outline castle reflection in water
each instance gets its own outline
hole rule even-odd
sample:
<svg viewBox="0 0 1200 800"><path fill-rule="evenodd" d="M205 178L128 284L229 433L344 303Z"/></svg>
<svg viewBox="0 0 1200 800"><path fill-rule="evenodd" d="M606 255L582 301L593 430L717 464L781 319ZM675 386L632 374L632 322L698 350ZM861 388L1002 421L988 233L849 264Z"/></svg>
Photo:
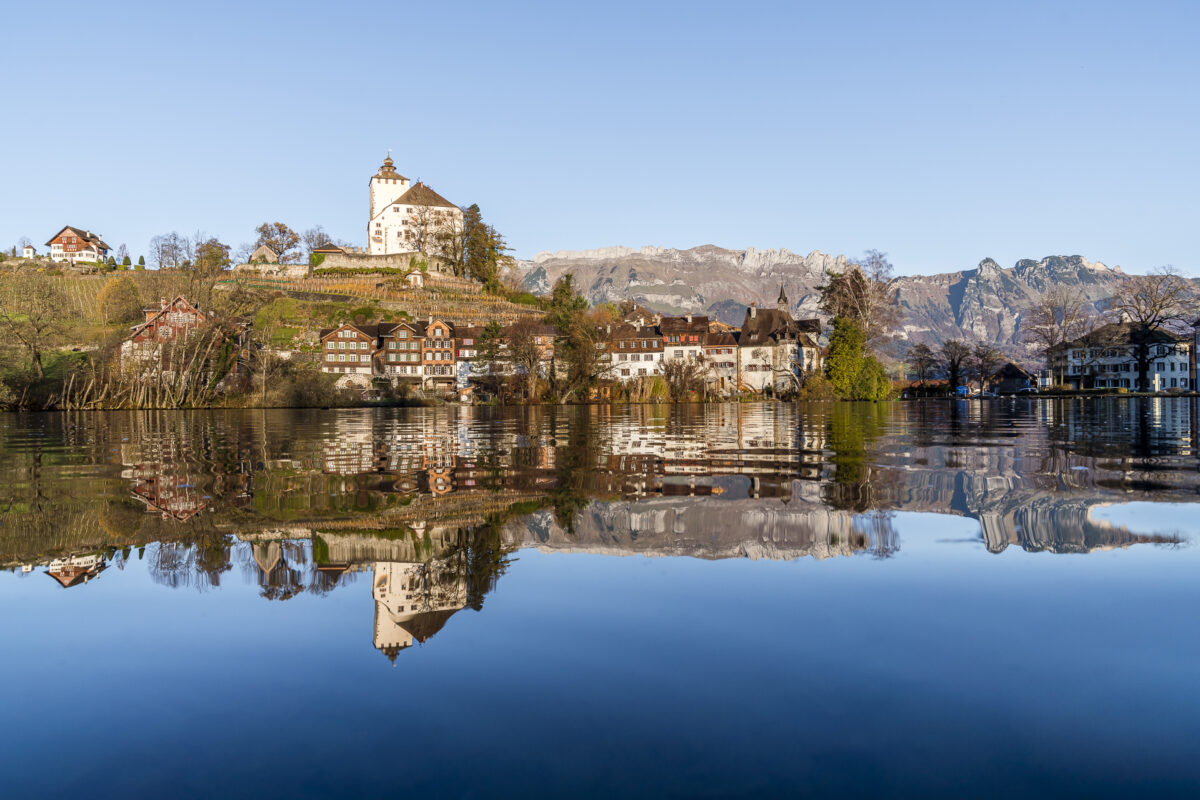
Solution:
<svg viewBox="0 0 1200 800"><path fill-rule="evenodd" d="M172 586L214 587L239 571L272 600L328 591L367 576L375 604L374 645L390 657L431 637L464 608L479 608L518 549L624 555L773 559L890 556L902 546L892 519L895 511L935 512L975 519L985 548L1075 553L1142 543L1174 544L1178 536L1138 534L1093 518L1097 504L1149 498L1197 501L1196 403L1182 399L1149 401L1010 401L800 406L781 404L679 407L471 409L447 408L321 412L144 413L107 415L83 427L69 417L49 418L43 430L4 429L0 465L7 505L29 510L0 527L0 553L7 568L46 572L65 588L81 587L135 558L146 558L155 581Z"/></svg>

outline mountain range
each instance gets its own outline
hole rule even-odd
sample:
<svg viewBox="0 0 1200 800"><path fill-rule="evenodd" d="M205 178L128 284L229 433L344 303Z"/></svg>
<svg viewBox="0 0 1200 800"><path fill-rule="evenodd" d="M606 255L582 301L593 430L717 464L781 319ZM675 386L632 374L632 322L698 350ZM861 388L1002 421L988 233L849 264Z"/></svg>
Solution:
<svg viewBox="0 0 1200 800"><path fill-rule="evenodd" d="M816 250L804 256L784 249L734 250L708 245L687 249L611 247L593 250L538 253L531 261L518 262L526 289L545 294L560 275L572 272L582 292L593 302L631 300L662 314L704 313L731 324L740 324L749 303L774 306L781 287L787 295L791 312L798 317L819 317L819 289L827 273L844 270L851 261L844 255L829 255ZM1125 275L1120 269L1074 255L1021 260L1009 269L986 257L976 268L941 274L900 276L897 280L901 339L935 345L951 337L991 343L1015 355L1030 350L1020 331L1023 316L1052 285L1074 286L1093 304L1110 297Z"/></svg>

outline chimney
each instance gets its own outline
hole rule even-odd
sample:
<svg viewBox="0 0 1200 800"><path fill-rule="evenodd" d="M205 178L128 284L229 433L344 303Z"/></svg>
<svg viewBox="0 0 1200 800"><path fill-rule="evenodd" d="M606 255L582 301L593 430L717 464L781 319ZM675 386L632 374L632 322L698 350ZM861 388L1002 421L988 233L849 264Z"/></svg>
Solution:
<svg viewBox="0 0 1200 800"><path fill-rule="evenodd" d="M689 312L686 316L686 320L689 325L693 322L693 315Z"/></svg>
<svg viewBox="0 0 1200 800"><path fill-rule="evenodd" d="M160 298L160 308L163 310L167 309L168 305L168 300L165 298Z"/></svg>
<svg viewBox="0 0 1200 800"><path fill-rule="evenodd" d="M644 318L640 316L637 319L637 324L639 328L644 327Z"/></svg>
<svg viewBox="0 0 1200 800"><path fill-rule="evenodd" d="M749 315L751 319L756 319L757 304L752 302L749 308Z"/></svg>

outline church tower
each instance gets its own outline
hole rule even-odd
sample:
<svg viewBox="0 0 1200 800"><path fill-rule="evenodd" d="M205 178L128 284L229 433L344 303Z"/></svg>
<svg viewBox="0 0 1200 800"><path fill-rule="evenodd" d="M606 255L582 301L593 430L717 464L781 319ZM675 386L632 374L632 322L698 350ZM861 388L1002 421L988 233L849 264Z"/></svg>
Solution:
<svg viewBox="0 0 1200 800"><path fill-rule="evenodd" d="M410 181L396 171L389 152L378 171L370 180L370 212L368 228L368 253L384 252L381 234L375 233L375 223L381 212L391 203L406 192L410 187ZM380 235L380 241L375 241L375 235Z"/></svg>
<svg viewBox="0 0 1200 800"><path fill-rule="evenodd" d="M789 304L788 299L785 293L783 284L781 283L780 290L776 305L777 309L786 312L789 310Z"/></svg>

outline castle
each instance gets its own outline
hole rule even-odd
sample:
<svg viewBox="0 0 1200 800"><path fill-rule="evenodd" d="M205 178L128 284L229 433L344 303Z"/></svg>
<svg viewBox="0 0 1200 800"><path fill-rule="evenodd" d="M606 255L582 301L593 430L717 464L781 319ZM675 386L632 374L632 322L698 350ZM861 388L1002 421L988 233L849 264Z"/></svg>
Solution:
<svg viewBox="0 0 1200 800"><path fill-rule="evenodd" d="M443 238L462 230L463 214L461 210L424 183L411 184L409 179L395 171L394 162L389 155L369 182L370 210L367 233L367 255L405 254L418 252L440 256L444 249Z"/></svg>

